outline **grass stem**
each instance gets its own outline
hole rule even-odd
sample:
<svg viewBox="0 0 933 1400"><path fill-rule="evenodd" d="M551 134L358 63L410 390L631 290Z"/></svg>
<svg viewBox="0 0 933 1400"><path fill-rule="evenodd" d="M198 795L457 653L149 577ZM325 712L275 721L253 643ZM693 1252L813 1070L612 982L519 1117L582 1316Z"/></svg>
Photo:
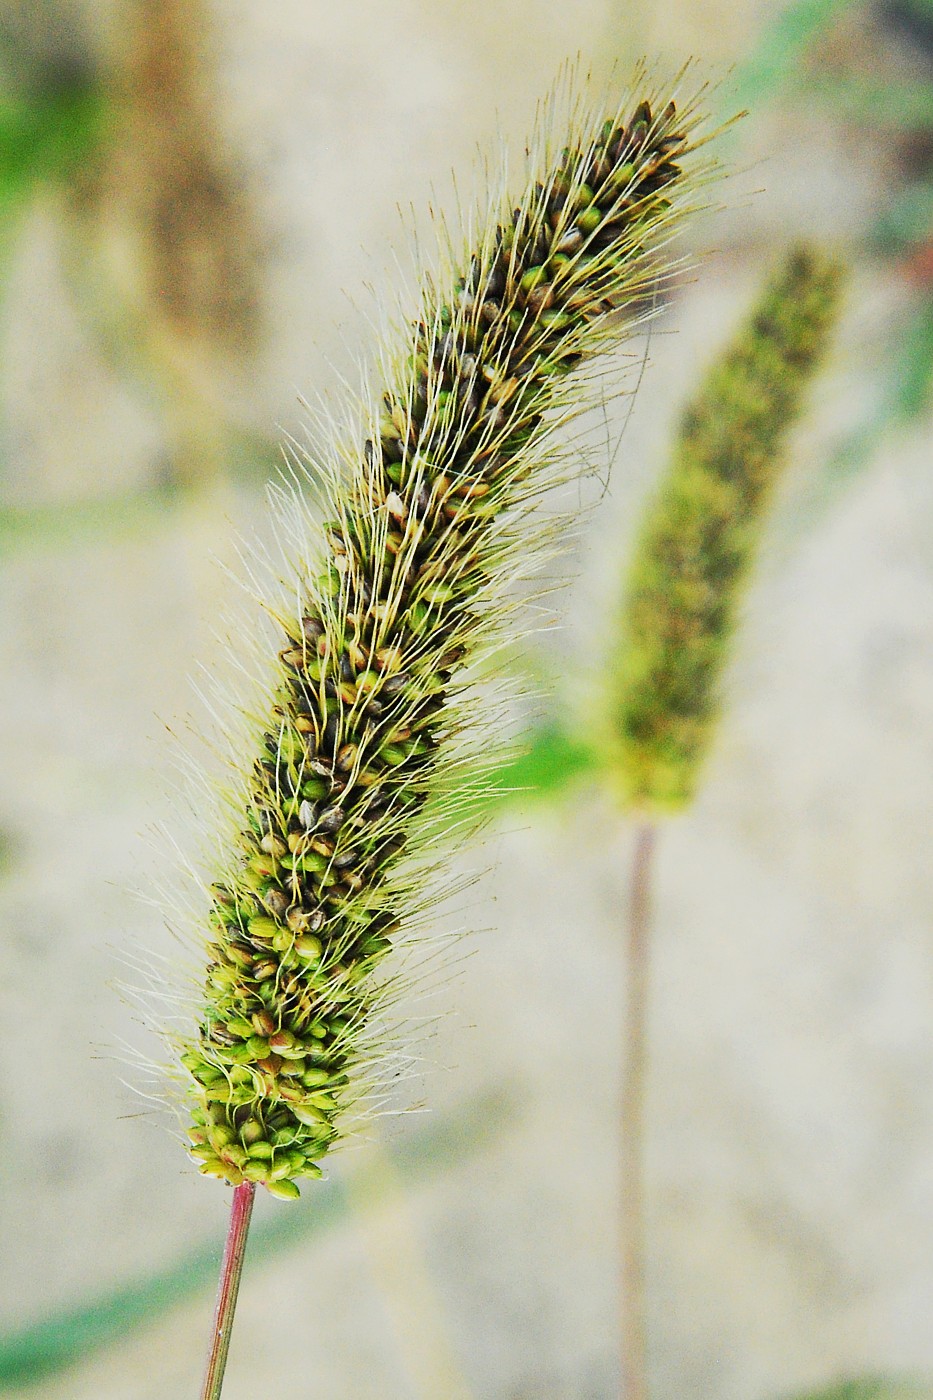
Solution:
<svg viewBox="0 0 933 1400"><path fill-rule="evenodd" d="M256 1189L255 1183L245 1182L233 1189L230 1218L222 1262L208 1358L200 1400L219 1400L229 1348L230 1338L244 1260L248 1232Z"/></svg>
<svg viewBox="0 0 933 1400"><path fill-rule="evenodd" d="M644 1131L647 1055L647 1017L649 966L650 897L655 828L646 822L636 829L628 910L628 987L623 1032L623 1074L621 1116L621 1203L620 1210L622 1385L623 1400L648 1400L645 1322L644 1273Z"/></svg>

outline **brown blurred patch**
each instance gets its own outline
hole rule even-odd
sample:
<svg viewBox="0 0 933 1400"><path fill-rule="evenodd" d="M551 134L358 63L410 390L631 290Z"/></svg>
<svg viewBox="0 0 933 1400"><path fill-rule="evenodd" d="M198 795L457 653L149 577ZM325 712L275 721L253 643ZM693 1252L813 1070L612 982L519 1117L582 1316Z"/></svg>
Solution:
<svg viewBox="0 0 933 1400"><path fill-rule="evenodd" d="M200 0L136 0L121 9L105 79L112 103L110 133L97 158L77 174L69 195L71 272L84 281L85 303L91 304L111 353L157 391L167 428L172 475L184 482L215 475L222 467L231 409L246 382L246 372L259 350L262 327L262 242L248 185L234 158L221 118L211 61L215 52L207 10Z"/></svg>
<svg viewBox="0 0 933 1400"><path fill-rule="evenodd" d="M138 231L142 272L148 292L176 333L192 338L209 340L233 354L247 353L254 346L259 324L258 239L248 196L228 154L204 57L208 38L208 20L200 0L138 0L129 30L124 64L117 76L118 142L110 172L112 193L122 200Z"/></svg>

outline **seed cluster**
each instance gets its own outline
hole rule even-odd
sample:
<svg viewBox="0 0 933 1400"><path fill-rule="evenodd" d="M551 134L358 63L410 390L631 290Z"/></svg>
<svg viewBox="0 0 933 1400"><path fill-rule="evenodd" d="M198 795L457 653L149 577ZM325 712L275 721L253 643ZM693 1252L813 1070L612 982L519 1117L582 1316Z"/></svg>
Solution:
<svg viewBox="0 0 933 1400"><path fill-rule="evenodd" d="M306 585L303 615L287 628L274 714L254 769L238 860L214 888L211 957L199 1037L182 1054L195 1094L192 1154L207 1175L260 1182L280 1196L297 1196L296 1177L320 1175L319 1162L337 1137L337 1112L352 1100L361 1033L378 997L375 969L390 947L402 912L413 825L437 779L455 727L452 704L456 670L470 654L495 571L507 548L505 518L541 488L543 415L558 404L566 373L618 332L609 313L642 311L646 292L666 266L657 251L673 217L671 197L683 179L677 160L690 149L672 102L656 114L644 100L628 118L614 118L571 145L508 218L492 224L466 272L446 297L427 294L426 310L410 334L407 359L351 477L333 492L327 571Z"/></svg>
<svg viewBox="0 0 933 1400"><path fill-rule="evenodd" d="M744 583L757 545L771 491L783 464L787 434L803 407L805 391L824 354L840 306L841 268L835 261L803 246L793 251L771 279L751 317L710 373L684 415L671 466L641 533L625 595L622 647L612 687L618 767L627 801L642 809L676 809L691 801L717 719L720 681Z"/></svg>

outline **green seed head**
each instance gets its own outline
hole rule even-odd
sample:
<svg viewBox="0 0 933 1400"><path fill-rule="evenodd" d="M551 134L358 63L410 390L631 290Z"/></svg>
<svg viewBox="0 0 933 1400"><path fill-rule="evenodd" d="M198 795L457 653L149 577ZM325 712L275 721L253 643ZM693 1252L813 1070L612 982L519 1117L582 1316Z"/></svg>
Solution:
<svg viewBox="0 0 933 1400"><path fill-rule="evenodd" d="M757 546L772 488L783 464L788 431L802 410L805 390L819 364L838 312L841 270L837 262L807 248L797 248L777 270L745 325L710 372L684 415L669 469L644 524L628 579L621 630L622 645L610 683L612 742L621 791L626 803L651 813L679 809L692 799L718 716L720 683L743 587Z"/></svg>
<svg viewBox="0 0 933 1400"><path fill-rule="evenodd" d="M665 93L598 122L570 125L563 153L532 173L517 208L487 215L478 242L453 275L432 279L399 353L386 359L386 389L360 440L344 446L328 481L327 526L322 532L295 501L300 557L323 551L325 558L299 567L298 609L280 612L282 633L265 722L255 733L255 757L243 776L237 833L226 866L212 884L213 943L197 1033L181 1048L193 1108L223 1130L198 1165L209 1174L264 1182L280 1198L297 1197L296 1177L313 1176L338 1136L340 1116L358 1095L371 1049L369 1026L386 993L381 963L395 942L400 920L423 905L439 827L456 822L464 735L473 719L475 694L465 699L464 667L495 642L508 578L542 543L530 508L544 486L575 470L575 459L560 463L552 440L556 424L579 410L583 381L567 375L623 334L618 311L640 318L671 265L667 247L674 223L688 207L695 107L679 110ZM553 132L545 132L541 151L554 151Z"/></svg>

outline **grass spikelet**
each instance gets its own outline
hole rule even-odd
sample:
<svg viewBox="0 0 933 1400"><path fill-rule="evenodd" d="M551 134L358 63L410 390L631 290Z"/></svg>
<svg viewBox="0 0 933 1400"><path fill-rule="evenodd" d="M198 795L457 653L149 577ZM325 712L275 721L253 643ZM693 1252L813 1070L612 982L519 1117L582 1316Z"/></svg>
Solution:
<svg viewBox="0 0 933 1400"><path fill-rule="evenodd" d="M745 581L754 556L772 489L783 464L786 438L803 405L805 391L822 358L838 311L842 268L833 260L802 245L789 254L725 354L715 363L683 417L671 465L644 525L628 579L621 650L611 684L614 757L627 803L649 814L681 808L692 799L717 720L720 680Z"/></svg>
<svg viewBox="0 0 933 1400"><path fill-rule="evenodd" d="M235 1185L259 1182L279 1197L297 1197L299 1179L321 1175L320 1162L339 1136L339 1115L356 1097L359 1067L368 1054L367 1028L381 997L380 966L424 894L426 871L436 856L426 820L454 803L463 712L464 668L493 637L504 586L535 548L529 525L536 496L559 476L552 436L578 405L582 379L572 374L642 314L673 262L667 244L696 188L696 103L682 107L651 90L610 117L575 115L555 155L552 112L517 207L482 211L473 245L455 273L426 281L418 319L403 332L399 354L385 357L387 389L329 475L318 571L302 568L292 591L299 603L282 628L272 703L245 778L238 836L213 886L209 963L197 1033L180 1046L192 1107L191 1152L201 1171ZM308 520L297 504L298 538Z"/></svg>

